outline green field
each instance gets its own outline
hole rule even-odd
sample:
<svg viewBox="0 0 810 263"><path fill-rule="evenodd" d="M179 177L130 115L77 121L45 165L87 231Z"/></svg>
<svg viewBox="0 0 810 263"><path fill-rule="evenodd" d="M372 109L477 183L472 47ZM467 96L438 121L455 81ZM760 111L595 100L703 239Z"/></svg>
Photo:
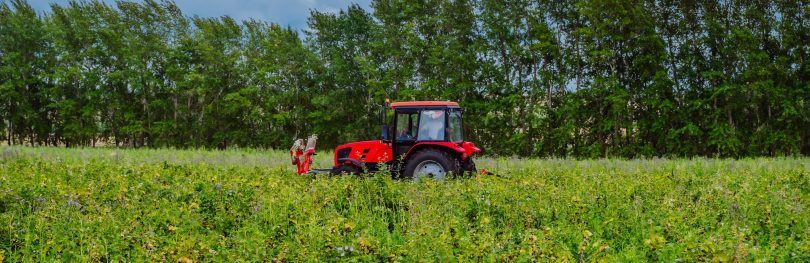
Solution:
<svg viewBox="0 0 810 263"><path fill-rule="evenodd" d="M296 176L284 151L241 150L219 151L85 149L0 147L0 255L1 261L285 261L289 262L334 261L562 261L577 262L610 261L664 261L668 262L721 261L810 262L810 159L797 158L646 160L600 160L485 158L478 165L496 171L499 175L444 181L423 180L419 182L392 180L384 175L349 177ZM329 166L330 152L319 153L315 167Z"/></svg>

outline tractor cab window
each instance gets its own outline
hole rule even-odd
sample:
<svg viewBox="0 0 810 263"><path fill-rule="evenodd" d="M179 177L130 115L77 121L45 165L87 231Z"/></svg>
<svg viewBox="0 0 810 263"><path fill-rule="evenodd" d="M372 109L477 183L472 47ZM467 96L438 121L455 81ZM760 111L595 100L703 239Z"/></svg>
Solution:
<svg viewBox="0 0 810 263"><path fill-rule="evenodd" d="M445 138L445 110L423 110L421 113L419 124L418 141L443 141Z"/></svg>
<svg viewBox="0 0 810 263"><path fill-rule="evenodd" d="M463 142L462 131L462 124L461 111L457 110L451 110L449 113L449 127L448 134L449 132L450 141L455 142Z"/></svg>
<svg viewBox="0 0 810 263"><path fill-rule="evenodd" d="M418 113L415 112L411 113L397 113L396 134L396 140L401 141L415 140L416 136L416 132L418 128Z"/></svg>

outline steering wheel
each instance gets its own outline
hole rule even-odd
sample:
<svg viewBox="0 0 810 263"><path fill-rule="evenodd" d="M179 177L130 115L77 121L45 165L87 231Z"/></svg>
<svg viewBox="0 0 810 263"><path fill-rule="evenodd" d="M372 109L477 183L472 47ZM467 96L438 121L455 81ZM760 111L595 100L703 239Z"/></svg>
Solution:
<svg viewBox="0 0 810 263"><path fill-rule="evenodd" d="M396 139L401 140L413 140L414 138L411 134L407 133L403 133Z"/></svg>

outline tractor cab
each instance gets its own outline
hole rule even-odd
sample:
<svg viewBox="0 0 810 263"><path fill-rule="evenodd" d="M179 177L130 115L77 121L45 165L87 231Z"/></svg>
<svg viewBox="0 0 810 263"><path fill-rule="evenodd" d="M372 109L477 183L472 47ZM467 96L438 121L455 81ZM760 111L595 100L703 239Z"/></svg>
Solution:
<svg viewBox="0 0 810 263"><path fill-rule="evenodd" d="M392 144L393 154L396 160L409 152L417 143L424 142L450 142L459 144L463 143L461 113L461 109L457 103L453 102L404 102L392 103L391 107L394 111L393 129L394 133L390 140Z"/></svg>
<svg viewBox="0 0 810 263"><path fill-rule="evenodd" d="M374 172L388 168L392 174L407 178L433 177L441 180L450 174L460 175L466 172L475 172L476 168L471 156L481 151L472 142L464 141L462 121L462 110L458 103L442 101L419 101L390 103L386 101L380 113L381 127L381 135L379 140L360 141L341 145L335 149L334 160L334 167L328 170L331 174ZM290 151L294 164L298 165L298 174L310 172L309 166L311 162L308 158L314 151L314 137L310 137L305 151L302 140L298 140ZM387 113L390 107L394 112L392 122L389 127ZM304 155L308 156L303 160L297 158Z"/></svg>

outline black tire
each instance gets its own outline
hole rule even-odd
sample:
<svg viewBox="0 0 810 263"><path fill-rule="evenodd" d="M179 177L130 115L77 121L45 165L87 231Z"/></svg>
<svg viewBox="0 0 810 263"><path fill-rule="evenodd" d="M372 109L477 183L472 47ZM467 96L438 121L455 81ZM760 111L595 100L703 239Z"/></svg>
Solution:
<svg viewBox="0 0 810 263"><path fill-rule="evenodd" d="M448 177L451 172L453 177L460 175L462 171L460 163L458 159L446 152L441 150L429 148L427 149L421 150L413 154L405 161L405 165L403 171L404 178L410 178L418 180L419 174L415 174L418 166L427 164L438 164L445 173L442 177Z"/></svg>
<svg viewBox="0 0 810 263"><path fill-rule="evenodd" d="M334 175L344 175L342 174L351 175L357 175L361 173L362 172L360 168L350 164L345 164L340 166L334 171Z"/></svg>
<svg viewBox="0 0 810 263"><path fill-rule="evenodd" d="M469 176L473 176L477 173L477 169L472 157L468 157L463 163L463 167L465 174Z"/></svg>

